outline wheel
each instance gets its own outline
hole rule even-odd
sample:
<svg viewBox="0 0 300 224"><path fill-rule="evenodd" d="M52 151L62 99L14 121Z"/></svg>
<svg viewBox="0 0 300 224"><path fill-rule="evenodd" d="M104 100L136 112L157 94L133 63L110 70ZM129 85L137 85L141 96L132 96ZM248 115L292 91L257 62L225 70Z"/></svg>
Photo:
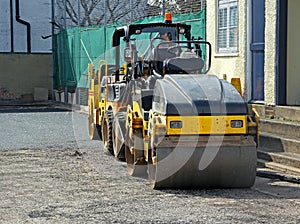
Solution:
<svg viewBox="0 0 300 224"><path fill-rule="evenodd" d="M126 112L117 112L115 116L113 121L112 132L112 137L114 154L119 160L124 161L125 161L125 136L126 132L125 128L126 120Z"/></svg>
<svg viewBox="0 0 300 224"><path fill-rule="evenodd" d="M142 131L143 130L139 129L134 130L134 140L132 141L129 137L129 128L127 128L126 135L125 154L128 172L131 176L142 177L147 177L147 163L146 163L144 158L143 143L143 138Z"/></svg>
<svg viewBox="0 0 300 224"><path fill-rule="evenodd" d="M112 111L111 111L106 111L103 118L102 123L102 131L101 129L102 135L102 139L104 146L104 150L105 152L109 152L110 154L114 155L113 147L112 134L113 113Z"/></svg>
<svg viewBox="0 0 300 224"><path fill-rule="evenodd" d="M99 130L99 126L95 124L94 117L94 109L93 104L92 102L89 108L88 124L89 126L89 135L91 140L100 140L100 136L98 130Z"/></svg>
<svg viewBox="0 0 300 224"><path fill-rule="evenodd" d="M151 132L149 132L149 136L148 153L148 174L151 188L155 188L156 170L157 160L156 153L156 149L153 144L152 142L153 138L151 134Z"/></svg>
<svg viewBox="0 0 300 224"><path fill-rule="evenodd" d="M97 130L97 138L99 139L96 139L102 141L102 133L101 126L97 124L96 125L96 129L93 130Z"/></svg>

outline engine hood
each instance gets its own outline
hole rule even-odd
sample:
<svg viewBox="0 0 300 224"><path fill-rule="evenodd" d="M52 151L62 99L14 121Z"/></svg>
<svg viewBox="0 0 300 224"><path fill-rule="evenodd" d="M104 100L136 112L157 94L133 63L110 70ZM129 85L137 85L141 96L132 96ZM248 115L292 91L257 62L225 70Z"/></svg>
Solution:
<svg viewBox="0 0 300 224"><path fill-rule="evenodd" d="M247 105L239 93L231 84L224 80L220 80L217 76L208 74L184 75L178 74L180 75L166 75L163 79L157 80L154 89L153 105L152 108L154 112L167 115L182 115L186 116L201 115L247 115Z"/></svg>

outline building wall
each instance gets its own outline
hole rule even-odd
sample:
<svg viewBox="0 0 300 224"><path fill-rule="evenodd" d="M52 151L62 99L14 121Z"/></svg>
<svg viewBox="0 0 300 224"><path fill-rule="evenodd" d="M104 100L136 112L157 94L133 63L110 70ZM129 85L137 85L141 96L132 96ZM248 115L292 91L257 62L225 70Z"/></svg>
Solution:
<svg viewBox="0 0 300 224"><path fill-rule="evenodd" d="M299 43L300 37L300 29L299 31L300 23L300 16L299 12L300 6L300 0L288 0L288 21L287 44L287 105L300 105L300 62L299 64L300 47Z"/></svg>
<svg viewBox="0 0 300 224"><path fill-rule="evenodd" d="M277 1L271 0L265 0L265 56L265 64L264 68L265 72L265 79L264 83L265 95L265 105L276 105L276 37L277 15Z"/></svg>
<svg viewBox="0 0 300 224"><path fill-rule="evenodd" d="M223 77L223 73L227 75L227 79L229 82L231 78L237 78L241 78L242 90L244 94L246 91L246 85L245 81L246 79L246 75L247 41L247 4L246 0L242 0L238 1L239 9L239 30L238 53L236 54L226 55L217 53L217 35L216 31L217 27L217 1L216 0L212 1L207 1L207 41L211 42L212 46L212 64L211 73L215 74L221 78Z"/></svg>
<svg viewBox="0 0 300 224"><path fill-rule="evenodd" d="M19 0L19 9L20 19L30 23L31 29L31 51L37 53L50 53L52 49L51 48L52 42L51 38L52 28L51 22L52 18L51 13L51 0L39 0L29 1ZM12 15L10 13L10 0L1 0L0 3L0 52L27 52L27 30L26 26L16 21L16 0L12 0ZM13 49L11 49L11 25L13 26ZM12 24L11 24L10 17L12 16Z"/></svg>
<svg viewBox="0 0 300 224"><path fill-rule="evenodd" d="M0 75L0 100L16 100L23 99L29 101L34 100L34 94L37 89L35 88L41 88L47 90L49 96L51 95L52 89L52 54L21 54L0 54L0 66L1 70Z"/></svg>
<svg viewBox="0 0 300 224"><path fill-rule="evenodd" d="M0 100L24 100L28 101L37 100L48 100L48 96L51 96L52 88L52 40L51 36L52 30L51 19L52 21L51 10L51 0L37 0L33 1L15 0L0 0L0 7L0 81ZM30 24L30 35L31 53L29 50L27 36L27 26L17 21L17 3L19 3L19 15L20 19Z"/></svg>
<svg viewBox="0 0 300 224"><path fill-rule="evenodd" d="M207 40L212 43L213 49L212 67L211 72L216 74L221 78L223 74L227 74L228 79L235 77L241 78L242 85L245 94L248 80L250 87L251 75L250 69L251 65L251 58L247 58L247 35L251 35L251 31L247 34L247 25L251 26L251 24L247 22L247 17L250 12L247 8L250 4L251 0L239 0L239 50L238 55L227 56L223 55L218 55L216 52L216 47L217 39L216 35L217 7L216 8L217 0L212 1L207 1ZM288 15L287 46L287 77L286 75L287 83L286 89L287 95L287 105L300 105L300 90L299 86L300 80L300 66L299 59L300 45L298 44L300 37L300 13L299 15L300 4L300 0L288 0ZM265 0L265 53L264 70L265 74L264 78L265 104L268 105L276 105L276 94L277 50L277 34L278 8L277 1L271 0Z"/></svg>

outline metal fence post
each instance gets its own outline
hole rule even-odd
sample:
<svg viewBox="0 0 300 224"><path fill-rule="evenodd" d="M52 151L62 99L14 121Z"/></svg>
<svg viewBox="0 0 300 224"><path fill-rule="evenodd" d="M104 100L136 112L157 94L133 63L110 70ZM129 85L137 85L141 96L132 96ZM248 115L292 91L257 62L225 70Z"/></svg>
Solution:
<svg viewBox="0 0 300 224"><path fill-rule="evenodd" d="M106 14L107 10L107 4L106 0L104 2L104 24L108 23L107 22L107 17L106 19L107 16L107 12Z"/></svg>
<svg viewBox="0 0 300 224"><path fill-rule="evenodd" d="M130 23L132 23L133 19L133 15L132 8L133 10L132 6L133 4L132 0L130 0Z"/></svg>
<svg viewBox="0 0 300 224"><path fill-rule="evenodd" d="M78 10L77 14L78 12L78 27L82 26L81 25L80 19L81 21L80 12L80 0L78 0L78 6L77 4Z"/></svg>
<svg viewBox="0 0 300 224"><path fill-rule="evenodd" d="M66 14L67 13L66 0L63 0L64 7L63 18L64 22L63 20L64 29L67 29Z"/></svg>

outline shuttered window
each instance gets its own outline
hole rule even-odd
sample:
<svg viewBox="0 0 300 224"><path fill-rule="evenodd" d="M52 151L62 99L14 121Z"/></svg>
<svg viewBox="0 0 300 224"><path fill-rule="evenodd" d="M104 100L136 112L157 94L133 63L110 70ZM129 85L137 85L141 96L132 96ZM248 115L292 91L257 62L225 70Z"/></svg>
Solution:
<svg viewBox="0 0 300 224"><path fill-rule="evenodd" d="M236 0L218 0L218 24L217 33L218 43L217 50L218 48L218 53L236 53L238 50L238 1Z"/></svg>

